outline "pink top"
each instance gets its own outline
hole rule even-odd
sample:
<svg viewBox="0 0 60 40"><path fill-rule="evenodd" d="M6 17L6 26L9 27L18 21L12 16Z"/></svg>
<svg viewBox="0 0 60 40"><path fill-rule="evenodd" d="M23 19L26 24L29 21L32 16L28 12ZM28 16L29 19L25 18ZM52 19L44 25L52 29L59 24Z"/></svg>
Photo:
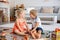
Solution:
<svg viewBox="0 0 60 40"><path fill-rule="evenodd" d="M27 30L26 26L26 22L19 22L19 26L22 30L22 31L26 31ZM14 24L13 33L15 29L16 31L16 29L21 32L21 30L19 29L16 23Z"/></svg>

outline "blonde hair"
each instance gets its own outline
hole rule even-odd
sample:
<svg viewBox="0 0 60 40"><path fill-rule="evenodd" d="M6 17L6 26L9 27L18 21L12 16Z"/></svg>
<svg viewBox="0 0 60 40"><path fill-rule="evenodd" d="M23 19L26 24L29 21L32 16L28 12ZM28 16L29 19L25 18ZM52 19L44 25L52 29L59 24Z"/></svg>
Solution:
<svg viewBox="0 0 60 40"><path fill-rule="evenodd" d="M20 16L18 15L23 13L20 12L25 12L25 10L24 10L20 8L21 9L16 10L16 15L15 15L18 19Z"/></svg>
<svg viewBox="0 0 60 40"><path fill-rule="evenodd" d="M34 15L32 16L37 16L37 10L33 9L30 11L30 14Z"/></svg>

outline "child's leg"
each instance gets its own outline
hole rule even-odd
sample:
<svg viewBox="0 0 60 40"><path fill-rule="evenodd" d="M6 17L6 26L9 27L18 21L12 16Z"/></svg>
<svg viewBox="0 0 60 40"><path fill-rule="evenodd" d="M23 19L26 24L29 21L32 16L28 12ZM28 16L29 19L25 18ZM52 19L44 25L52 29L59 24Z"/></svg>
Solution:
<svg viewBox="0 0 60 40"><path fill-rule="evenodd" d="M31 31L31 36L35 39L36 39L35 35L36 31L32 32Z"/></svg>
<svg viewBox="0 0 60 40"><path fill-rule="evenodd" d="M22 36L26 35L28 35L23 32L18 31L20 30L15 30L15 33L19 35L24 35Z"/></svg>
<svg viewBox="0 0 60 40"><path fill-rule="evenodd" d="M37 33L35 34L37 38L41 38L41 30L37 31L39 32L35 32Z"/></svg>
<svg viewBox="0 0 60 40"><path fill-rule="evenodd" d="M38 38L41 38L41 34L43 31L43 29L39 27L36 29L36 35L37 33L36 37Z"/></svg>

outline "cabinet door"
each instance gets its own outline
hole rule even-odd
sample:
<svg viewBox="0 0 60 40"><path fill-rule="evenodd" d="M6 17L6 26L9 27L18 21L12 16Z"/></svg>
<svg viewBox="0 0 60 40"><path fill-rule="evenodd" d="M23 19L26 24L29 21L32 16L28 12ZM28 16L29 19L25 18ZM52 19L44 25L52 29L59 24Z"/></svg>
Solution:
<svg viewBox="0 0 60 40"><path fill-rule="evenodd" d="M3 10L0 10L0 23L2 23L2 20Z"/></svg>

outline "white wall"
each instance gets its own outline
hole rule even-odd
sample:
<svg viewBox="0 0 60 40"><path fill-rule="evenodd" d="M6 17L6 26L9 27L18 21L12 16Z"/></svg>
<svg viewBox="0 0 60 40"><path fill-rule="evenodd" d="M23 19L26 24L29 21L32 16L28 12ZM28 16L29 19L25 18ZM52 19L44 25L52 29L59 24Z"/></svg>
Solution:
<svg viewBox="0 0 60 40"><path fill-rule="evenodd" d="M8 0L11 7L13 7L17 5L18 4L19 5L23 3L24 5L25 3L25 7L34 6L60 6L60 0L48 0L48 2L44 0Z"/></svg>
<svg viewBox="0 0 60 40"><path fill-rule="evenodd" d="M13 9L12 11L13 7L14 7L18 4L19 5L23 3L25 6L25 7L36 6L40 6L38 7L43 6L60 6L60 0L46 0L48 1L44 0L8 0L11 8L11 15L13 13ZM60 17L60 13L58 16L58 21Z"/></svg>
<svg viewBox="0 0 60 40"><path fill-rule="evenodd" d="M60 5L59 5L60 1L56 0L48 0L48 2L44 0L16 0L18 1L15 0L15 5L18 4L24 3L25 5L29 7L29 6L60 6Z"/></svg>

